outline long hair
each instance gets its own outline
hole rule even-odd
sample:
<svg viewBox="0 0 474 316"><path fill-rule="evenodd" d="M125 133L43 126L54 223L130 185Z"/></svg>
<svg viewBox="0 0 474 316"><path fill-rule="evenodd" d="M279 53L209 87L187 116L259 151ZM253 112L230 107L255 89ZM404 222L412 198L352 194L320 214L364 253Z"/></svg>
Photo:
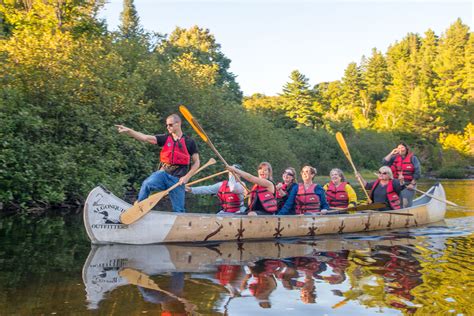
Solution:
<svg viewBox="0 0 474 316"><path fill-rule="evenodd" d="M268 168L269 172L269 180L273 181L273 173L271 164L268 162L261 162L258 166L258 170L259 170L264 166L266 166Z"/></svg>

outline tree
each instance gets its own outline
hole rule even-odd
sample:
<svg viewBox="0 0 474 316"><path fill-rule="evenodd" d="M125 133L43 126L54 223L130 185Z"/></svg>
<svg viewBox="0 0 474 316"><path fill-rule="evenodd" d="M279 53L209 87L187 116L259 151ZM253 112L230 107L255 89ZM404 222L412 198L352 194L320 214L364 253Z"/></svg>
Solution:
<svg viewBox="0 0 474 316"><path fill-rule="evenodd" d="M442 35L439 42L439 52L434 65L434 69L437 75L436 86L436 95L439 111L440 119L439 124L441 131L459 131L468 124L470 108L474 105L467 100L473 96L469 96L467 88L467 77L466 52L470 36L469 27L464 25L459 18L456 22L449 27L445 34Z"/></svg>
<svg viewBox="0 0 474 316"><path fill-rule="evenodd" d="M121 25L119 27L121 33L124 38L133 38L138 36L144 32L140 25L139 21L139 17L136 9L133 0L124 0L123 5L123 10L120 16Z"/></svg>
<svg viewBox="0 0 474 316"><path fill-rule="evenodd" d="M312 92L309 87L308 78L307 78L297 70L291 72L290 77L291 81L286 83L283 88L283 93L279 95L284 99L284 109L288 117L301 125L309 126L314 128L316 125L321 123L322 115L320 104L317 103Z"/></svg>
<svg viewBox="0 0 474 316"><path fill-rule="evenodd" d="M176 58L184 54L189 54L199 63L205 65L217 65L217 72L215 81L215 85L222 88L227 91L231 100L240 103L242 99L242 93L238 84L235 79L237 77L229 71L231 61L220 51L221 45L217 43L215 37L210 33L209 29L203 29L193 25L190 29L186 29L178 27L169 35L168 39L165 39L158 48L162 58L166 61L171 62Z"/></svg>

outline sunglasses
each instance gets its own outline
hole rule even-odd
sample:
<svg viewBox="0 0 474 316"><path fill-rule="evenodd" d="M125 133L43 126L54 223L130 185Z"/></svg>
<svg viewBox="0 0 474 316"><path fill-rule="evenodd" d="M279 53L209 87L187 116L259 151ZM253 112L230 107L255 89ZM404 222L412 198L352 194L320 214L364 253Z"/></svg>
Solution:
<svg viewBox="0 0 474 316"><path fill-rule="evenodd" d="M177 123L172 123L170 124L166 124L167 127L171 127L175 124Z"/></svg>
<svg viewBox="0 0 474 316"><path fill-rule="evenodd" d="M289 172L285 171L284 174L294 177L294 174L291 172Z"/></svg>
<svg viewBox="0 0 474 316"><path fill-rule="evenodd" d="M379 170L378 174L386 175L389 173L385 172L380 172Z"/></svg>

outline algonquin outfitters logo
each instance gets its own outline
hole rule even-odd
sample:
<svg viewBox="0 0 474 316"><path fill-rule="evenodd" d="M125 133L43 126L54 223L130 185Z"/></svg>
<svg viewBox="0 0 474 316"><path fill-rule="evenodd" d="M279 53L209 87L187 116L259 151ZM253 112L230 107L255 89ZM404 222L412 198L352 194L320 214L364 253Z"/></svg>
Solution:
<svg viewBox="0 0 474 316"><path fill-rule="evenodd" d="M119 206L112 204L95 204L96 208L93 209L93 213L97 214L101 217L101 221L97 223L91 225L92 228L101 229L123 229L128 226L121 223L119 219L119 215L125 211L125 209Z"/></svg>

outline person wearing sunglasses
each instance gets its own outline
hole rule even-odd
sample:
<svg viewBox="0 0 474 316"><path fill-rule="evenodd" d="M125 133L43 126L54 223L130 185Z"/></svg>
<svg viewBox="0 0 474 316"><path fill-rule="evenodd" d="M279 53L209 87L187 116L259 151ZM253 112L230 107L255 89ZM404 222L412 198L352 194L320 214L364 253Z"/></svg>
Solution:
<svg viewBox="0 0 474 316"><path fill-rule="evenodd" d="M338 168L335 168L330 171L330 175L331 181L324 186L326 192L326 196L328 203L331 208L346 208L356 206L357 202L357 196L354 190L350 184L346 180L342 170Z"/></svg>
<svg viewBox="0 0 474 316"><path fill-rule="evenodd" d="M283 206L278 212L278 215L289 215L293 214L300 215L311 215L315 213L325 213L329 207L326 198L325 192L322 186L313 182L313 178L316 176L317 172L316 168L308 165L302 168L301 173L302 183L298 183L298 185L293 187L288 196L287 200Z"/></svg>
<svg viewBox="0 0 474 316"><path fill-rule="evenodd" d="M288 198L289 193L293 187L293 186L297 185L296 172L296 171L293 167L290 167L286 168L282 175L282 178L283 182L279 182L276 186L276 196L278 204L278 208L280 209L285 203Z"/></svg>
<svg viewBox="0 0 474 316"><path fill-rule="evenodd" d="M378 172L378 179L374 181L368 182L364 180L360 173L356 173L356 177L360 179L366 189L370 190L370 197L373 203L377 203L379 202L384 203L388 206L379 210L383 211L386 210L395 210L401 208L400 193L405 187L403 179L394 179L392 171L389 166L382 166Z"/></svg>
<svg viewBox="0 0 474 316"><path fill-rule="evenodd" d="M207 195L216 195L220 201L221 209L217 214L218 215L246 214L246 207L244 203L244 187L238 182L236 180L233 174L229 172L228 180L221 181L214 184L206 186L190 187L186 186L186 191L194 195L198 195L202 194ZM234 163L233 168L241 169L240 165Z"/></svg>
<svg viewBox="0 0 474 316"><path fill-rule="evenodd" d="M406 188L402 190L400 198L401 198L403 208L411 207L414 199L417 180L421 177L421 165L419 159L410 151L408 145L402 142L394 149L383 159L382 164L391 168L394 178L401 179L407 184Z"/></svg>
<svg viewBox="0 0 474 316"><path fill-rule="evenodd" d="M145 200L153 191L162 191L167 189L179 182L181 185L172 190L169 194L173 210L176 212L185 212L185 189L184 185L199 167L200 163L198 149L197 145L193 139L183 133L181 127L181 117L175 113L166 118L166 125L168 133L155 135L149 135L142 133L121 125L116 125L118 132L133 137L134 139L161 147L160 158L160 165L159 170L153 173L147 178L143 182L138 195L138 201Z"/></svg>

